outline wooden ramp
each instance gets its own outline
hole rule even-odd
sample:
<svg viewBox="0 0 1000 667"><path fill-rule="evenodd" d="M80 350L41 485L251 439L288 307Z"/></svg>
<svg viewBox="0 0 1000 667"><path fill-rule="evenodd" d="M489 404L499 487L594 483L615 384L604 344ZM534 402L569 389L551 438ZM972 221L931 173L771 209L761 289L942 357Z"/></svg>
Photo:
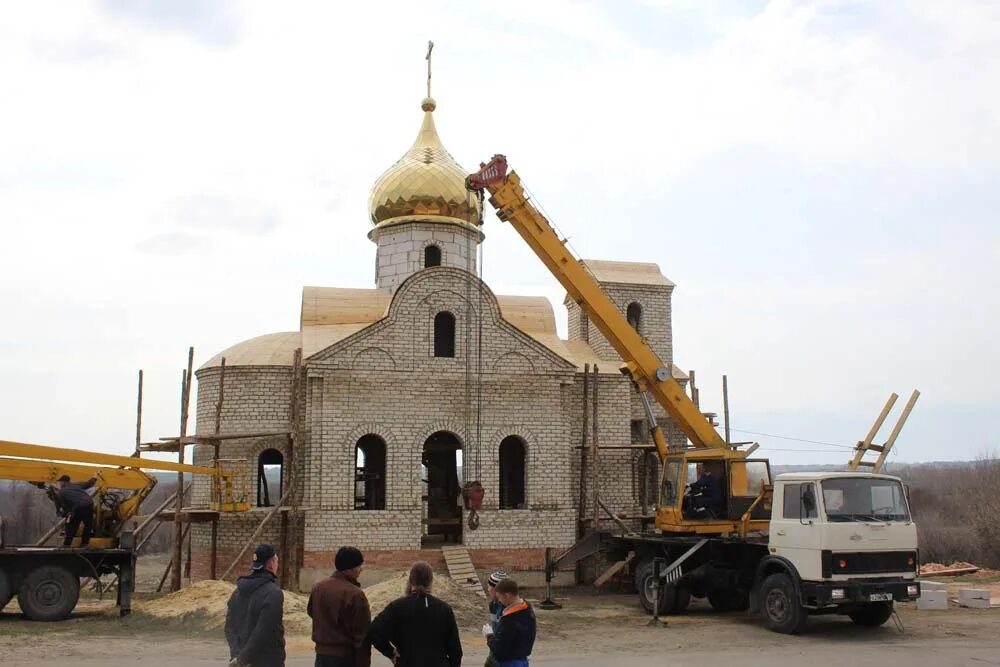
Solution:
<svg viewBox="0 0 1000 667"><path fill-rule="evenodd" d="M456 545L454 546L442 546L441 549L451 578L464 587L474 591L481 597L485 598L486 596L481 583L471 561L468 551L464 546Z"/></svg>

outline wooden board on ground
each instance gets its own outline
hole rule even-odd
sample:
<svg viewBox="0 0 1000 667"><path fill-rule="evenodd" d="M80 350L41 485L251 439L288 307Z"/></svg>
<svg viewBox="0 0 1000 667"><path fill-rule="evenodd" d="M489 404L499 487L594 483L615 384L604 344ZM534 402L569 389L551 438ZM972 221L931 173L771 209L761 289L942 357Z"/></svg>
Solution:
<svg viewBox="0 0 1000 667"><path fill-rule="evenodd" d="M452 546L442 546L441 550L451 578L465 588L474 591L480 596L485 598L485 594L466 547L459 545Z"/></svg>
<svg viewBox="0 0 1000 667"><path fill-rule="evenodd" d="M625 560L618 561L614 563L596 578L593 583L595 587L600 587L634 560L635 556L635 552L630 552Z"/></svg>

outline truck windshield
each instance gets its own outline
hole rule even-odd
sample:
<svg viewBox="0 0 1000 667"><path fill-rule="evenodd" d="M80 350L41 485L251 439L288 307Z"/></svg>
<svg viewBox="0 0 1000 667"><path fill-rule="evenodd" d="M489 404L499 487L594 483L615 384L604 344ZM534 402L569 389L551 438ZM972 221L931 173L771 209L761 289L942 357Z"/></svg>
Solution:
<svg viewBox="0 0 1000 667"><path fill-rule="evenodd" d="M834 478L822 480L823 501L828 520L833 522L860 521L911 521L902 486L897 480L874 478Z"/></svg>

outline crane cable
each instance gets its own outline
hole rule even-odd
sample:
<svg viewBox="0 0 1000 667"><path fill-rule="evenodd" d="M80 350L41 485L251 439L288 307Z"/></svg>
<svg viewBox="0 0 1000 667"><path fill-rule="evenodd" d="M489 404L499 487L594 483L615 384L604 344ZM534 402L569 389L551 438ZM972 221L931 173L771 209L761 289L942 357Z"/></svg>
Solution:
<svg viewBox="0 0 1000 667"><path fill-rule="evenodd" d="M475 425L475 444L467 461L463 456L463 482L462 491L465 504L469 510L468 525L471 530L476 530L480 524L478 511L481 507L484 491L481 481L482 385L482 355L483 308L484 285L482 279L482 242L477 243L478 258L476 271L472 270L471 264L476 256L472 247L472 234L467 234L466 239L466 268L469 274L477 278L478 305L477 328L477 337ZM472 303L472 282L471 277L466 280L465 363L466 380L465 387L465 429L466 445L473 443L472 423L472 345L471 341L472 335L471 321L473 308ZM479 225L475 230L478 234L483 221L483 193L468 193L470 205L473 197L477 197L479 204ZM474 479L467 482L465 472L467 463L471 463L474 470Z"/></svg>

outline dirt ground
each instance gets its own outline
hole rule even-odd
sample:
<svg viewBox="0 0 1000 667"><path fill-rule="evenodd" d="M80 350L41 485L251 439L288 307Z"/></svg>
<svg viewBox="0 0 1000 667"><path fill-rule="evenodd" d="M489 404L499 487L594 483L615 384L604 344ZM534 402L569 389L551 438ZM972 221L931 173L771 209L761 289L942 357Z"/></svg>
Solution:
<svg viewBox="0 0 1000 667"><path fill-rule="evenodd" d="M648 617L639 611L634 594L597 594L583 589L564 593L560 600L565 606L559 611L538 610L539 636L532 662L551 665L588 664L627 667L649 664L650 657L668 655L671 665L739 663L742 667L757 665L801 665L804 660L863 666L906 663L910 666L1000 664L1000 610L957 609L941 612L920 612L911 604L899 605L902 632L891 623L879 629L860 629L845 618L829 616L811 619L804 635L793 637L774 634L743 614L716 614L700 601L694 601L688 614L666 618L666 627L648 627ZM188 621L176 623L151 623L138 614L121 620L110 601L83 600L72 618L59 623L41 624L23 620L13 602L0 617L0 663L13 666L71 664L77 667L121 667L138 664L193 667L224 664L227 651L221 632L201 632ZM288 666L312 665L312 644L305 634L288 636ZM464 633L465 664L481 665L485 656L485 642L473 632ZM148 594L139 593L136 608ZM373 665L389 665L379 657Z"/></svg>

